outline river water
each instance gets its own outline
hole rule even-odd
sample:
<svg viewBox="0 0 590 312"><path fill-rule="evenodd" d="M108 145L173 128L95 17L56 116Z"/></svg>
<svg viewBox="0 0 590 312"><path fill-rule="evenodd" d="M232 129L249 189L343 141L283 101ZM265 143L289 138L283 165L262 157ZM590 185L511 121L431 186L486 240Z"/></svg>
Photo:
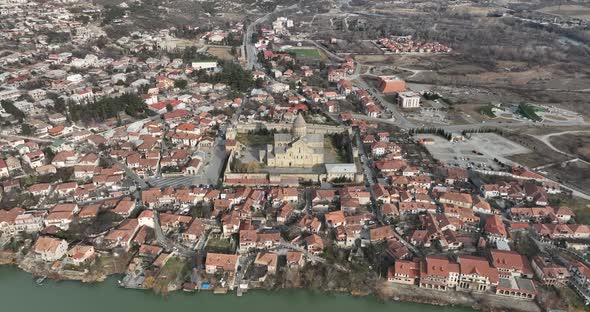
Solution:
<svg viewBox="0 0 590 312"><path fill-rule="evenodd" d="M453 307L443 307L397 302L382 302L372 297L360 298L337 294L322 294L299 290L265 291L250 291L240 298L233 293L226 295L214 295L210 292L192 293L177 292L165 298L146 291L122 289L117 284L116 278L111 277L102 283L87 284L71 281L54 281L46 280L41 287L35 283L30 274L20 271L14 267L1 266L0 271L0 311L21 312L130 312L174 312L178 311L235 312L253 311L260 312L309 312L313 311L332 312L379 312L383 311L418 312L467 312L473 310Z"/></svg>

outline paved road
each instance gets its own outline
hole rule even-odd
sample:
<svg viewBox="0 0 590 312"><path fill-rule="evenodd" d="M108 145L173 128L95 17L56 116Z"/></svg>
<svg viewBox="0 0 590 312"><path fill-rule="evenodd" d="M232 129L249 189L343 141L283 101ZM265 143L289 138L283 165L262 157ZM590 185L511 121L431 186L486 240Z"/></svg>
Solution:
<svg viewBox="0 0 590 312"><path fill-rule="evenodd" d="M304 212L309 215L313 214L312 213L312 201L311 188L307 187L304 192L305 200L306 204L305 205Z"/></svg>
<svg viewBox="0 0 590 312"><path fill-rule="evenodd" d="M155 210L153 214L154 227L154 231L156 239L159 245L165 249L172 250L183 256L188 257L197 257L197 252L188 248L184 246L178 242L171 240L163 233L159 220L159 213Z"/></svg>
<svg viewBox="0 0 590 312"><path fill-rule="evenodd" d="M48 195L44 196L35 207L35 209L44 209L45 207L45 203L46 203L48 199L52 197L56 189L56 185L51 185L50 188Z"/></svg>
<svg viewBox="0 0 590 312"><path fill-rule="evenodd" d="M372 193L372 187L375 183L376 179L375 172L374 174L372 167L371 169L370 159L365 149L365 147L360 136L360 135L359 131L356 131L355 136L356 142L360 152L361 152L361 161L363 168L366 181L367 182L368 182Z"/></svg>
<svg viewBox="0 0 590 312"><path fill-rule="evenodd" d="M464 130L469 130L485 128L515 129L523 127L539 126L540 125L548 127L570 127L587 126L587 123L558 123L560 122L534 123L525 121L511 122L494 121L492 122L455 125L433 125L433 127L444 129L450 132L461 132ZM368 121L381 123L385 123L397 126L403 128L397 120L382 118L377 118L355 113L351 114L355 118ZM419 127L415 125L412 127L406 128L406 129ZM432 125L426 124L426 128Z"/></svg>
<svg viewBox="0 0 590 312"><path fill-rule="evenodd" d="M206 229L204 234L201 237L195 246L194 249L199 252L203 252L209 237L210 232L211 234L212 229L208 228L210 229Z"/></svg>
<svg viewBox="0 0 590 312"><path fill-rule="evenodd" d="M36 137L26 136L20 135L16 135L0 134L0 137L3 137L7 139L22 139L31 141L35 142L44 143L53 143L54 141L55 140L44 139Z"/></svg>
<svg viewBox="0 0 590 312"><path fill-rule="evenodd" d="M396 67L399 69L407 71L412 72L412 75L407 77L406 79L408 78L412 78L419 74L423 72L432 72L432 70L426 70L414 69L403 67Z"/></svg>
<svg viewBox="0 0 590 312"><path fill-rule="evenodd" d="M361 153L361 157L366 178L369 183L369 190L371 197L372 209L379 222L384 225L389 225L381 213L381 211L378 207L373 189L373 185L375 185L376 177L372 167L370 166L368 157L360 136L360 133L358 132L354 134L357 141L357 145ZM394 231L396 238L417 256L422 256L422 253L413 245L408 242L400 235Z"/></svg>
<svg viewBox="0 0 590 312"><path fill-rule="evenodd" d="M324 52L330 58L340 62L344 62L345 60L345 58L339 56L330 51L320 44L318 43L314 40L306 39L304 41L309 43L313 45ZM360 67L360 66L361 65L357 66Z"/></svg>
<svg viewBox="0 0 590 312"><path fill-rule="evenodd" d="M413 122L409 120L401 113L396 105L389 102L384 98L380 92L373 87L368 85L361 77L357 79L352 81L358 87L362 89L367 90L378 103L382 106L388 109L392 114L396 121L397 126L403 129L413 128L417 126Z"/></svg>
<svg viewBox="0 0 590 312"><path fill-rule="evenodd" d="M155 187L175 187L201 185L217 185L223 169L223 165L226 157L225 146L223 141L219 136L216 140L216 146L207 150L200 150L204 154L199 158L203 161L199 171L196 175L160 176L156 176L148 179L149 184Z"/></svg>
<svg viewBox="0 0 590 312"><path fill-rule="evenodd" d="M145 180L138 175L135 171L130 168L124 163L118 160L114 159L113 158L114 163L120 166L125 170L127 177L131 178L142 190L145 189L149 188L149 186L145 181Z"/></svg>

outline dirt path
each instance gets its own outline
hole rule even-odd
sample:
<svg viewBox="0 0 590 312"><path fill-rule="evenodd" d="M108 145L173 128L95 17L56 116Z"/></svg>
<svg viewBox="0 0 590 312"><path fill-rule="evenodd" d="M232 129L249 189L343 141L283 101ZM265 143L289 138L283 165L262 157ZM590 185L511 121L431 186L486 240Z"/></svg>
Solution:
<svg viewBox="0 0 590 312"><path fill-rule="evenodd" d="M412 72L412 75L406 78L406 79L415 77L417 75L424 72L432 72L432 70L428 70L414 69L403 67L396 67L399 69L407 71Z"/></svg>
<svg viewBox="0 0 590 312"><path fill-rule="evenodd" d="M584 163L590 165L590 162L584 161L586 160L581 159L576 155L571 154L563 151L557 148L550 143L550 138L554 136L558 136L566 134L585 133L590 133L590 130L569 130L571 131L566 131L551 133L544 135L528 135L535 138L539 140L554 151L572 158L573 159L568 160L564 163L575 161L583 162ZM585 192L581 190L574 189L574 188L567 185L561 184L571 190L573 195L589 200L590 200L590 195Z"/></svg>
<svg viewBox="0 0 590 312"><path fill-rule="evenodd" d="M553 143L550 142L550 138L554 136L558 136L566 134L585 133L590 133L590 130L569 130L571 131L566 131L548 134L539 136L531 135L532 136L538 139L548 146L548 147L557 152L571 157L578 158L576 155L570 154L566 152L562 151L551 144ZM590 163L580 159L580 161L584 162L585 163L590 164Z"/></svg>

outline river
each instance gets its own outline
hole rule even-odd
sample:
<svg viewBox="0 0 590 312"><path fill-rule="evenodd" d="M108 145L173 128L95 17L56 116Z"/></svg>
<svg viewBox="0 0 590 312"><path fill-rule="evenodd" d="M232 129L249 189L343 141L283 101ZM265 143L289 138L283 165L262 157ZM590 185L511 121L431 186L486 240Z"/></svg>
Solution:
<svg viewBox="0 0 590 312"><path fill-rule="evenodd" d="M219 312L231 311L282 312L334 311L343 312L378 312L382 311L425 312L467 312L472 310L464 308L431 306L418 304L395 302L382 302L372 297L356 298L342 294L322 294L299 290L265 291L250 291L242 297L237 297L234 293L226 295L214 295L210 292L192 293L177 292L165 298L146 291L122 289L118 287L116 278L110 277L104 283L87 284L71 281L57 281L46 280L43 286L38 286L29 274L12 267L2 266L0 270L0 297L1 311L26 312L42 311L47 312L110 312L129 311L152 312L198 311Z"/></svg>

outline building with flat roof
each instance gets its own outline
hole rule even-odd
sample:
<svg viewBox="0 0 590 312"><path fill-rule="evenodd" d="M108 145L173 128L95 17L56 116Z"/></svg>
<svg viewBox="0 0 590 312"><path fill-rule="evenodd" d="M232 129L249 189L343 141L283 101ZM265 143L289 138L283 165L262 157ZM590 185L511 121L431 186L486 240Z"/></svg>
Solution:
<svg viewBox="0 0 590 312"><path fill-rule="evenodd" d="M326 180L329 181L340 178L345 178L351 181L356 181L357 169L356 164L352 163L346 163L342 164L325 164L326 172Z"/></svg>
<svg viewBox="0 0 590 312"><path fill-rule="evenodd" d="M420 107L420 96L418 93L410 91L406 91L408 92L402 92L398 94L397 102L400 107L405 108L416 108Z"/></svg>
<svg viewBox="0 0 590 312"><path fill-rule="evenodd" d="M193 69L197 70L201 70L212 71L216 70L218 65L217 61L197 60L196 60L191 63Z"/></svg>

